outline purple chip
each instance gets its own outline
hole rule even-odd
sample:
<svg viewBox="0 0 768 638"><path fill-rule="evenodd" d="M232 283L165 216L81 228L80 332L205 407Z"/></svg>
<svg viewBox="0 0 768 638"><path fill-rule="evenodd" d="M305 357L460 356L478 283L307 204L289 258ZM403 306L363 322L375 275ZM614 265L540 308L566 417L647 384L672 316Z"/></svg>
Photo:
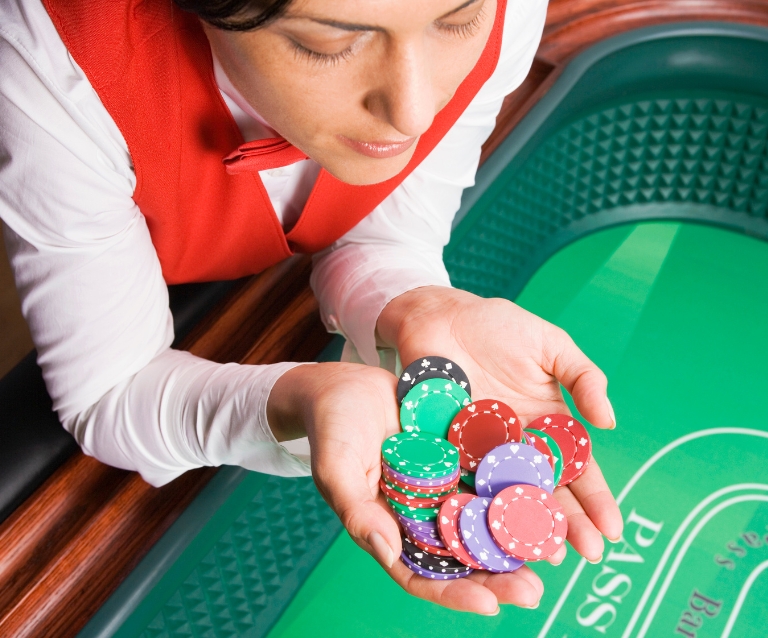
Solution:
<svg viewBox="0 0 768 638"><path fill-rule="evenodd" d="M423 569L411 561L405 552L401 552L401 560L410 570L423 577L438 580L448 580L462 578L470 574L474 570L470 569L463 572L455 573L437 573L427 569Z"/></svg>
<svg viewBox="0 0 768 638"><path fill-rule="evenodd" d="M425 534L410 529L406 530L406 535L411 538L430 546L445 549L445 546L441 539L430 534Z"/></svg>
<svg viewBox="0 0 768 638"><path fill-rule="evenodd" d="M416 478L402 474L392 468L384 462L382 464L382 471L385 476L388 475L397 481L410 485L422 487L435 487L449 484L455 481L459 473L458 469L450 474L442 477L432 479Z"/></svg>
<svg viewBox="0 0 768 638"><path fill-rule="evenodd" d="M553 471L546 457L532 446L520 443L506 443L489 451L478 466L475 478L475 487L478 495L491 498L509 486L517 484L526 484L542 489L551 494L555 488Z"/></svg>
<svg viewBox="0 0 768 638"><path fill-rule="evenodd" d="M426 521L422 522L411 519L398 513L397 516L402 526L403 526L409 530L413 530L420 533L433 535L437 537L439 535L436 521Z"/></svg>
<svg viewBox="0 0 768 638"><path fill-rule="evenodd" d="M506 555L494 540L488 527L487 518L487 509L490 504L491 499L478 496L474 498L465 505L459 517L459 532L460 538L470 556L486 569L491 572L502 573L513 572L525 563Z"/></svg>

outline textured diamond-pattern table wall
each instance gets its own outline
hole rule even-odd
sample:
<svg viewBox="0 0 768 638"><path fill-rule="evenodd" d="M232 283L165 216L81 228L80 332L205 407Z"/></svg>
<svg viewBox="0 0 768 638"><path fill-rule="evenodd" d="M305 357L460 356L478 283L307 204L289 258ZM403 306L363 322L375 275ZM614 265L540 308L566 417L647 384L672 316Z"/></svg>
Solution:
<svg viewBox="0 0 768 638"><path fill-rule="evenodd" d="M299 479L268 476L248 504L220 537L147 626L141 636L148 638L170 638L174 637L215 638L250 635L263 635L282 611L282 603L286 603L340 530L340 522L320 496L311 479Z"/></svg>
<svg viewBox="0 0 768 638"><path fill-rule="evenodd" d="M454 285L484 296L508 296L509 288L533 253L553 234L583 218L621 207L675 203L711 206L764 219L768 218L768 104L712 97L656 99L638 99L585 115L549 137L520 169L511 174L497 197L487 206L470 231L448 247L445 259Z"/></svg>

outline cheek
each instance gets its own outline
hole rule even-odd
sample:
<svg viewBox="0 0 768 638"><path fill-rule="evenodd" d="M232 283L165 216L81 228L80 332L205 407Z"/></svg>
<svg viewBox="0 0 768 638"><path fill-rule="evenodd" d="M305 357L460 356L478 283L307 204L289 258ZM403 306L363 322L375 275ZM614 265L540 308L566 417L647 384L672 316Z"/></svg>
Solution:
<svg viewBox="0 0 768 638"><path fill-rule="evenodd" d="M361 107L365 83L354 74L346 73L343 68L331 69L315 68L291 56L289 65L284 60L266 73L259 73L260 79L252 84L255 95L252 103L259 113L288 139L308 150L340 132L360 118L363 111Z"/></svg>
<svg viewBox="0 0 768 638"><path fill-rule="evenodd" d="M438 43L433 54L434 65L432 74L436 97L439 97L438 110L442 109L450 100L462 83L471 72L479 60L485 47L487 37L478 37L469 42L462 42L458 45L454 43Z"/></svg>

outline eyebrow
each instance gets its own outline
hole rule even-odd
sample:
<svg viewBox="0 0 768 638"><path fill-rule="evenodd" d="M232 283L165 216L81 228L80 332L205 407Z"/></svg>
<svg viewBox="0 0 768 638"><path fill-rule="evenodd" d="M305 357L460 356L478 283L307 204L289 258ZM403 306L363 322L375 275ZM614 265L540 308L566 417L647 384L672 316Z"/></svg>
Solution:
<svg viewBox="0 0 768 638"><path fill-rule="evenodd" d="M297 18L302 17L321 24L348 31L377 31L382 32L386 29L378 26L350 23L313 17L307 16L294 16ZM467 0L467 1L436 19L442 20L468 7L481 1L482 0Z"/></svg>

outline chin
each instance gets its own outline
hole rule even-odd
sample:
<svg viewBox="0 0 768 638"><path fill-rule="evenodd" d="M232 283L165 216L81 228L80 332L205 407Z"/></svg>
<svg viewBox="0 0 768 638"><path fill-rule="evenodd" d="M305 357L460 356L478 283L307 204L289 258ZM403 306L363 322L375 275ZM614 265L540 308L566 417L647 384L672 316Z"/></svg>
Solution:
<svg viewBox="0 0 768 638"><path fill-rule="evenodd" d="M322 167L339 180L347 184L358 186L372 185L384 182L396 176L406 167L412 156L415 149L410 149L401 155L392 158L380 159L367 158L357 154L353 157L345 157L337 161L321 162Z"/></svg>

